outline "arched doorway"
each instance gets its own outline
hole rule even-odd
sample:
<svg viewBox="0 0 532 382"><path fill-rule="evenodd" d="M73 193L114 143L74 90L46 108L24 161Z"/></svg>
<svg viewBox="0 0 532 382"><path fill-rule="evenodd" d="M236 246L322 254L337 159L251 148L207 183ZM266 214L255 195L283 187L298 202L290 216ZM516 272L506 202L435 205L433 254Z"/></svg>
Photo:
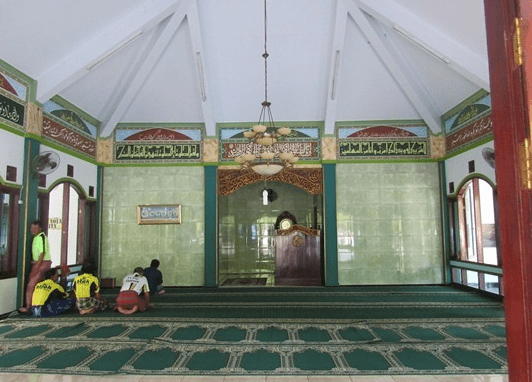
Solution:
<svg viewBox="0 0 532 382"><path fill-rule="evenodd" d="M50 244L50 254L52 262L52 266L82 264L86 261L95 262L95 228L96 210L95 202L87 200L84 194L75 184L68 182L62 182L55 185L48 194L41 194L39 198L39 208L40 220L45 223Z"/></svg>
<svg viewBox="0 0 532 382"><path fill-rule="evenodd" d="M243 173L237 170L219 170L218 227L218 278L220 286L242 285L259 285L272 286L279 285L276 279L276 239L277 235L276 224L282 215L288 213L294 217L297 225L319 231L323 226L322 188L321 167L310 177L293 170L295 176L283 175L292 179L285 183L278 177L264 181L264 178L256 178L254 173ZM314 186L308 188L313 194L296 184L299 177ZM323 251L318 243L317 251L321 263L323 263ZM263 191L268 190L268 200L265 206ZM318 285L324 285L321 278ZM297 282L289 285L298 285Z"/></svg>

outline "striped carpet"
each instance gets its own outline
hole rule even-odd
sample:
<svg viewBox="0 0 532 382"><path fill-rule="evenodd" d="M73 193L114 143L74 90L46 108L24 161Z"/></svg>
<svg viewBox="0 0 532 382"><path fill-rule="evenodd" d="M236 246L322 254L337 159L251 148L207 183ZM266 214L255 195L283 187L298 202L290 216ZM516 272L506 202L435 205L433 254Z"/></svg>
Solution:
<svg viewBox="0 0 532 382"><path fill-rule="evenodd" d="M503 304L497 300L445 286L266 288L260 287L236 288L169 288L166 294L153 297L154 308L142 314L122 316L114 312L101 312L89 317L68 313L54 318L38 319L14 314L0 323L0 372L22 372L100 375L121 373L159 375L295 375L494 374L507 373L507 368ZM112 301L118 290L106 290L105 295Z"/></svg>

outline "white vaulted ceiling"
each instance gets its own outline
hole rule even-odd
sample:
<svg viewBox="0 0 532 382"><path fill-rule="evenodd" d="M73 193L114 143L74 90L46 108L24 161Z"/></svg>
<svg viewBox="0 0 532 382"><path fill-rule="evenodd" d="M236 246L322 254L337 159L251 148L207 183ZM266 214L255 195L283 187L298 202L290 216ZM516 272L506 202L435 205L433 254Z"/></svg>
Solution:
<svg viewBox="0 0 532 382"><path fill-rule="evenodd" d="M216 123L257 121L264 96L264 0L0 0L0 59L37 81L37 101L43 103L55 95L59 95L102 122L101 137L109 136L118 123L133 122L205 123L207 136L215 136ZM489 90L489 80L483 0L267 0L268 20L268 95L275 121L325 121L325 133L333 134L335 121L423 119L434 133L439 133L441 115L480 89Z"/></svg>

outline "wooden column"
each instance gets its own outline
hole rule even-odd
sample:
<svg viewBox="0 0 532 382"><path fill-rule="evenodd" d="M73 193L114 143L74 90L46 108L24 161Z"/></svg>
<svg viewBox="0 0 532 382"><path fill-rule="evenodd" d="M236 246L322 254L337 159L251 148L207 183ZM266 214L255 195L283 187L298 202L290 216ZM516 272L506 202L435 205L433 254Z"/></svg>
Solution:
<svg viewBox="0 0 532 382"><path fill-rule="evenodd" d="M530 122L531 114L527 106L532 100L532 79L531 74L532 36L531 23L532 5L526 0L484 0L485 8L492 102L496 161L496 172L499 208L499 222L501 237L501 250L503 258L503 274L505 297L505 313L507 333L509 379L513 382L532 382L532 278L531 191L523 188L520 170L520 147L526 138L530 138ZM523 47L525 51L524 63L520 64L514 60L513 38L515 26L514 21L517 16L522 16Z"/></svg>

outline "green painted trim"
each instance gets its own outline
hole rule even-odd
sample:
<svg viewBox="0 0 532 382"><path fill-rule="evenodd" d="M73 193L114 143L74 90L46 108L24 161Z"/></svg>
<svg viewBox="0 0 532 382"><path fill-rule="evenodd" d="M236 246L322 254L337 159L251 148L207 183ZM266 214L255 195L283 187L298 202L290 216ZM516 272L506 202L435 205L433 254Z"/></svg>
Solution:
<svg viewBox="0 0 532 382"><path fill-rule="evenodd" d="M38 213L38 180L31 176L30 171L31 161L39 154L40 146L39 142L30 138L26 138L24 149L23 184L20 197L21 202L19 213L19 226L17 268L17 306L22 306L25 298L25 286L31 267L31 262L32 258L31 249L32 242L28 224L37 219Z"/></svg>
<svg viewBox="0 0 532 382"><path fill-rule="evenodd" d="M451 154L447 155L443 158L445 160L461 154L465 152L469 151L477 147L485 144L494 140L494 138L492 134L488 134L487 136L467 146L456 151Z"/></svg>
<svg viewBox="0 0 532 382"><path fill-rule="evenodd" d="M13 183L6 181L0 176L0 185L2 185L6 187L17 189L22 189L23 186L20 184Z"/></svg>
<svg viewBox="0 0 532 382"><path fill-rule="evenodd" d="M103 225L101 223L102 212L103 188L103 168L100 166L98 166L97 171L97 183L95 192L96 192L95 219L95 225L94 229L95 235L95 243L94 247L96 250L98 252L93 255L96 260L96 264L97 268L100 272L99 277L101 277L101 266L100 268L101 260L101 242L102 232L101 230Z"/></svg>
<svg viewBox="0 0 532 382"><path fill-rule="evenodd" d="M12 127L1 122L0 123L0 129L2 129L14 134L21 136L25 136L26 135L24 131L16 128L14 127Z"/></svg>
<svg viewBox="0 0 532 382"><path fill-rule="evenodd" d="M337 164L356 163L417 163L438 162L443 161L443 158L439 159L434 159L430 158L424 159L412 159L402 158L398 158L394 160L388 159L381 159L383 160L375 159L369 159L365 160L361 159L341 160L336 161Z"/></svg>
<svg viewBox="0 0 532 382"><path fill-rule="evenodd" d="M428 132L430 130L427 125L423 119L414 119L410 120L406 119L407 120L372 120L350 121L335 121L335 128L347 127L351 127L373 125L393 125L397 126L410 125L418 125L426 127Z"/></svg>
<svg viewBox="0 0 532 382"><path fill-rule="evenodd" d="M25 85L27 85L27 95L26 100L28 103L31 102L41 106L39 102L35 102L36 98L37 81L19 70L8 63L0 59L0 67L11 75L15 77L22 82L25 82Z"/></svg>
<svg viewBox="0 0 532 382"><path fill-rule="evenodd" d="M324 180L324 213L325 227L324 237L325 241L324 245L325 251L325 271L325 286L338 286L338 259L337 226L336 184L336 165L332 164L326 164L323 166Z"/></svg>
<svg viewBox="0 0 532 382"><path fill-rule="evenodd" d="M194 128L198 129L205 128L205 124L200 122L193 122L189 123L181 122L159 122L155 123L139 122L128 122L126 123L118 123L116 127L118 129L125 128L123 129L130 128L153 128L162 127L185 128Z"/></svg>
<svg viewBox="0 0 532 382"><path fill-rule="evenodd" d="M204 162L185 162L183 163L113 163L111 164L99 163L97 164L103 167L181 167L179 166L205 167Z"/></svg>
<svg viewBox="0 0 532 382"><path fill-rule="evenodd" d="M275 121L275 125L278 127L307 127L324 128L324 121ZM257 124L257 120L253 122L235 122L229 123L231 122L217 123L216 126L217 130L225 128L230 128L251 127Z"/></svg>
<svg viewBox="0 0 532 382"><path fill-rule="evenodd" d="M77 113L81 117L93 125L99 130L101 126L102 122L97 119L69 101L59 95L55 95L50 100L60 105Z"/></svg>
<svg viewBox="0 0 532 382"><path fill-rule="evenodd" d="M332 133L333 134L325 134L325 132L322 136L322 138L336 138L336 134Z"/></svg>
<svg viewBox="0 0 532 382"><path fill-rule="evenodd" d="M490 179L485 175L480 173L474 173L468 174L460 183L459 185L455 187L455 192L452 194L447 195L448 200L449 199L456 199L460 191L464 186L469 181L474 178L479 178L485 181L495 190L497 190L497 185ZM447 189L447 183L444 188Z"/></svg>
<svg viewBox="0 0 532 382"><path fill-rule="evenodd" d="M444 125L444 122L449 118L459 112L465 107L473 103L479 99L489 94L488 90L482 89L479 90L449 110L440 117L442 125Z"/></svg>
<svg viewBox="0 0 532 382"><path fill-rule="evenodd" d="M443 243L444 263L444 276L445 284L450 284L452 281L451 269L450 265L451 257L451 239L449 215L447 193L446 195L447 186L446 175L444 162L440 162L438 165L438 169L440 182L440 210L442 213L441 220L443 236L442 245Z"/></svg>
<svg viewBox="0 0 532 382"><path fill-rule="evenodd" d="M72 185L77 189L78 193L82 193L84 198L85 199L89 201L96 201L96 198L90 197L88 195L87 191L85 191L82 185L76 180L72 178L68 177L64 177L56 180L45 189L44 190L45 194L50 192L58 185L62 183L68 183Z"/></svg>
<svg viewBox="0 0 532 382"><path fill-rule="evenodd" d="M204 169L204 174L205 184L204 188L205 196L205 236L204 241L205 257L204 280L204 286L209 287L217 287L217 201L217 168L213 166L206 166Z"/></svg>
<svg viewBox="0 0 532 382"><path fill-rule="evenodd" d="M456 260L452 260L449 265L456 268L469 270L496 275L503 275L503 271L501 267L491 265L467 262Z"/></svg>

